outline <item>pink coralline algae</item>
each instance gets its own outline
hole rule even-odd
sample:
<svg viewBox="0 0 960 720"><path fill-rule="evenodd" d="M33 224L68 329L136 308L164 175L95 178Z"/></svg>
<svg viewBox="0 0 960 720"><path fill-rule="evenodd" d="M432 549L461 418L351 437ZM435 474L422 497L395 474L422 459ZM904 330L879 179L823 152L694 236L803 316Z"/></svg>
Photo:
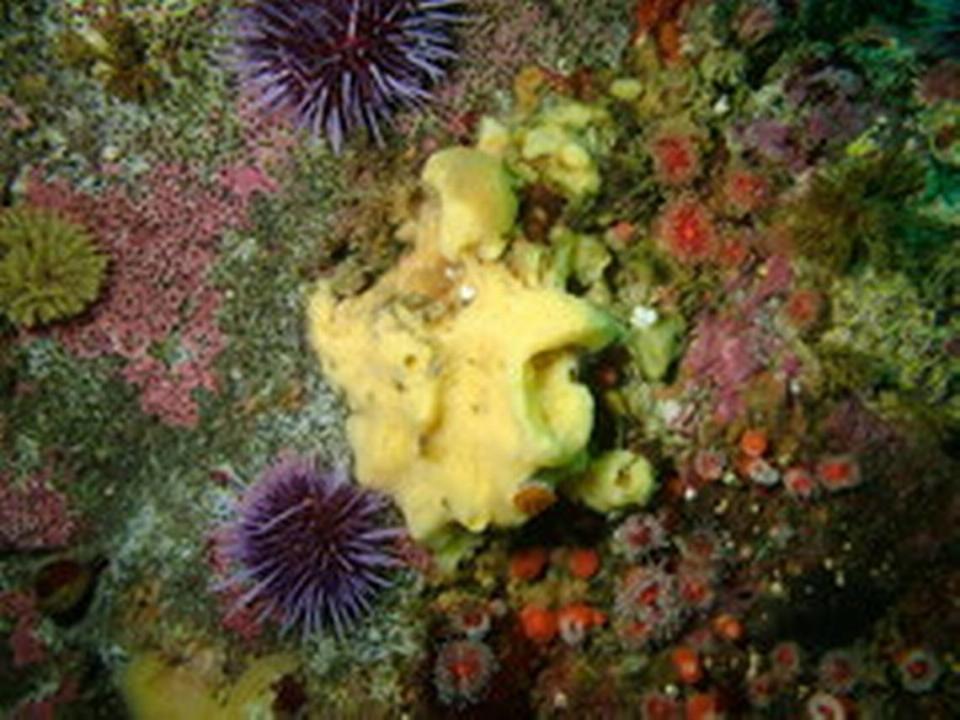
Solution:
<svg viewBox="0 0 960 720"><path fill-rule="evenodd" d="M707 317L702 320L696 328L693 342L684 360L685 370L693 376L711 381L721 387L740 386L761 368L760 364L756 356L756 343L749 325L738 319L718 317Z"/></svg>
<svg viewBox="0 0 960 720"><path fill-rule="evenodd" d="M449 81L438 87L435 93L435 111L449 124L454 117L462 113L463 108L470 105L470 98L478 93L486 93L497 87L510 84L515 75L525 66L535 63L537 59L530 38L540 32L551 21L537 5L522 5L504 0L495 0L490 7L496 12L509 13L510 21L493 23L486 27L482 27L474 36L466 39L464 50L465 58L451 74ZM409 125L411 117L399 119L402 125Z"/></svg>
<svg viewBox="0 0 960 720"><path fill-rule="evenodd" d="M756 285L751 296L746 302L747 310L753 310L772 297L783 294L790 289L794 275L792 265L788 257L783 254L777 254L770 257L762 267L760 271L760 279Z"/></svg>
<svg viewBox="0 0 960 720"><path fill-rule="evenodd" d="M15 590L0 593L0 617L16 621L8 638L8 643L12 652L14 667L19 668L43 662L47 657L47 649L44 643L36 634L36 628L40 620L40 613L36 605L36 599L32 594Z"/></svg>
<svg viewBox="0 0 960 720"><path fill-rule="evenodd" d="M884 450L894 450L902 444L902 439L898 435L894 427L875 414L854 396L839 402L824 422L824 434L830 439L831 447L839 451L848 451L859 454L869 454Z"/></svg>
<svg viewBox="0 0 960 720"><path fill-rule="evenodd" d="M790 290L794 274L789 259L781 253L770 257L761 268L758 279L747 287L731 287L730 292L746 294L733 307L731 311L723 314L704 313L699 318L692 334L692 341L681 365L682 374L695 386L713 388L714 418L721 423L729 423L741 416L746 410L745 390L752 379L765 370L778 370L782 375L793 376L800 372L799 361L786 350L784 340L771 330L767 318L771 299L782 296Z"/></svg>
<svg viewBox="0 0 960 720"><path fill-rule="evenodd" d="M77 527L75 518L71 515L66 498L50 485L48 472L41 472L19 483L15 482L6 475L0 474L0 550L34 551L63 547L70 541Z"/></svg>
<svg viewBox="0 0 960 720"><path fill-rule="evenodd" d="M55 720L58 716L63 717L64 713L58 709L77 700L80 693L80 685L78 679L73 676L66 676L61 681L55 692L38 700L28 700L17 707L12 714L12 720Z"/></svg>
<svg viewBox="0 0 960 720"><path fill-rule="evenodd" d="M298 146L297 134L290 121L279 114L267 114L258 110L257 98L242 93L234 109L242 124L242 138L244 146L244 156L248 158L252 167L265 177L267 169L285 167L290 160L292 151ZM224 171L229 179L230 168ZM274 182L268 178L267 182Z"/></svg>
<svg viewBox="0 0 960 720"><path fill-rule="evenodd" d="M263 633L264 628L263 624L264 616L263 608L258 605L243 602L244 588L229 587L227 581L231 571L231 563L226 554L225 547L227 539L222 531L213 533L210 537L207 548L207 563L213 575L221 624L223 628L232 633L245 643L249 645L255 642Z"/></svg>
<svg viewBox="0 0 960 720"><path fill-rule="evenodd" d="M76 191L62 181L43 182L35 173L26 196L31 205L52 209L89 228L111 256L111 272L105 297L85 315L55 330L56 337L79 358L114 355L127 360L122 376L140 390L142 411L175 426L193 427L199 419L195 390L217 391L217 382L212 367L226 341L216 321L222 294L210 285L210 272L216 257L216 245L224 230L244 226L250 197L256 192L274 190L274 182L259 170L239 166L222 171L221 186L204 184L194 171L180 166L164 165L154 168L141 182L142 191L135 196L117 185L96 196ZM164 342L164 359L158 359L157 346Z"/></svg>
<svg viewBox="0 0 960 720"><path fill-rule="evenodd" d="M255 166L238 164L221 170L221 181L228 190L244 202L248 201L256 192L271 193L276 192L278 188L278 183L261 169Z"/></svg>

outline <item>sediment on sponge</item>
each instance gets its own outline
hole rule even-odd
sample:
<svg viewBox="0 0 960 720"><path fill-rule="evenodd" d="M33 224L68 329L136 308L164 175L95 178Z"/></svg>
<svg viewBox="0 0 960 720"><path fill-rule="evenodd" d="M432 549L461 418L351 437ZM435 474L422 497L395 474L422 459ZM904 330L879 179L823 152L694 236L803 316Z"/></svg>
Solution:
<svg viewBox="0 0 960 720"><path fill-rule="evenodd" d="M49 211L27 207L21 207L0 212L0 310L17 325L31 327L76 315L97 298L101 289L109 257L98 249L91 235L83 228Z"/></svg>

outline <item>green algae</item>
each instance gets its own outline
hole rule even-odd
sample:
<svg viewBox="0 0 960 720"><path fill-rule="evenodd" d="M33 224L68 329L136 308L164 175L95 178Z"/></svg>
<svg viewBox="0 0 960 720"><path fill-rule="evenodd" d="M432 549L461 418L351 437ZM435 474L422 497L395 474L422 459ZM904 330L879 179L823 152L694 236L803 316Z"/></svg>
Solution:
<svg viewBox="0 0 960 720"><path fill-rule="evenodd" d="M108 259L85 229L61 218L52 212L22 207L0 213L0 310L17 324L26 327L45 324L78 314L97 298L102 287Z"/></svg>
<svg viewBox="0 0 960 720"><path fill-rule="evenodd" d="M874 383L896 387L908 396L913 396L939 411L953 423L960 421L958 386L960 371L950 358L947 342L956 336L960 326L956 319L941 321L935 308L925 305L910 280L902 274L891 274L870 268L845 280L837 281L831 291L831 325L819 340L827 354L843 353L861 359L850 364L864 369L852 375L854 388Z"/></svg>

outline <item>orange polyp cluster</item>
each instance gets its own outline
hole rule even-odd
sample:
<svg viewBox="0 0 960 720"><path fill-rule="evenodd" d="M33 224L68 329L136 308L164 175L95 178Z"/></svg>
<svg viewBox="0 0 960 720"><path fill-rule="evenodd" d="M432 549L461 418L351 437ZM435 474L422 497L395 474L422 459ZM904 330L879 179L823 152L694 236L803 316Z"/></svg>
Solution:
<svg viewBox="0 0 960 720"><path fill-rule="evenodd" d="M686 720L718 720L724 716L720 708L720 703L716 694L704 692L693 695L687 699L685 707L685 716Z"/></svg>
<svg viewBox="0 0 960 720"><path fill-rule="evenodd" d="M578 548L571 551L568 558L568 567L570 574L577 578L584 579L588 579L594 576L598 572L600 565L600 557L596 550L588 548Z"/></svg>
<svg viewBox="0 0 960 720"><path fill-rule="evenodd" d="M714 618L712 624L715 633L722 638L731 642L736 642L742 639L744 635L744 629L741 621L734 616L728 613L723 613Z"/></svg>
<svg viewBox="0 0 960 720"><path fill-rule="evenodd" d="M755 428L746 430L742 435L740 439L740 447L741 451L746 457L756 459L764 456L767 451L769 446L768 434L762 429Z"/></svg>
<svg viewBox="0 0 960 720"><path fill-rule="evenodd" d="M606 615L584 603L573 603L561 609L557 614L557 622L559 631L564 640L569 644L574 645L582 641L590 627L601 626L606 623Z"/></svg>
<svg viewBox="0 0 960 720"><path fill-rule="evenodd" d="M546 549L542 547L529 547L514 552L510 559L509 566L509 573L512 578L523 581L529 581L534 580L542 574L547 564L548 556Z"/></svg>
<svg viewBox="0 0 960 720"><path fill-rule="evenodd" d="M558 630L557 614L546 608L531 604L526 606L521 610L520 621L524 636L534 642L540 644L546 644L552 641L556 635Z"/></svg>
<svg viewBox="0 0 960 720"><path fill-rule="evenodd" d="M691 648L684 646L679 646L672 651L671 656L671 660L678 677L684 684L691 685L697 684L703 677L703 667L698 653Z"/></svg>

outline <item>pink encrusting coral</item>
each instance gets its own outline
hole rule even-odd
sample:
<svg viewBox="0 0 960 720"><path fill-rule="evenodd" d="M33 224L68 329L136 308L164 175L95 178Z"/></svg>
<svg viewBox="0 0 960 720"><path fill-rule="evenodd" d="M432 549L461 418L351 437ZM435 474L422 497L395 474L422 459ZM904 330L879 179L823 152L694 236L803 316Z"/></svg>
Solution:
<svg viewBox="0 0 960 720"><path fill-rule="evenodd" d="M212 533L208 539L206 559L217 589L216 598L220 622L223 628L237 637L246 644L250 645L260 638L264 630L263 622L266 618L262 604L244 602L243 597L246 591L242 588L229 586L227 581L231 573L231 563L226 550L228 539L227 534L221 529Z"/></svg>
<svg viewBox="0 0 960 720"><path fill-rule="evenodd" d="M758 273L760 278L756 284L751 295L744 303L744 309L752 311L774 296L782 295L790 289L794 278L794 272L790 259L784 254L780 253L772 256L765 262Z"/></svg>
<svg viewBox="0 0 960 720"><path fill-rule="evenodd" d="M77 522L70 510L66 497L50 484L50 471L44 470L18 483L7 475L0 473L0 551L7 550L27 551L56 549L65 546L72 538L77 528Z"/></svg>
<svg viewBox="0 0 960 720"><path fill-rule="evenodd" d="M56 329L55 336L80 358L115 354L127 361L122 377L140 389L142 411L175 426L193 427L198 421L197 389L215 392L218 384L212 366L226 343L217 321L222 294L210 284L210 273L216 258L216 244L225 231L245 225L250 197L256 192L273 190L277 185L258 168L231 167L221 173L221 186L203 182L196 172L183 166L163 165L155 167L140 183L142 190L135 195L116 185L97 196L78 191L61 180L45 181L35 172L28 185L27 200L32 205L52 209L90 229L112 258L107 293L87 314ZM156 350L161 342L169 349L162 360Z"/></svg>

